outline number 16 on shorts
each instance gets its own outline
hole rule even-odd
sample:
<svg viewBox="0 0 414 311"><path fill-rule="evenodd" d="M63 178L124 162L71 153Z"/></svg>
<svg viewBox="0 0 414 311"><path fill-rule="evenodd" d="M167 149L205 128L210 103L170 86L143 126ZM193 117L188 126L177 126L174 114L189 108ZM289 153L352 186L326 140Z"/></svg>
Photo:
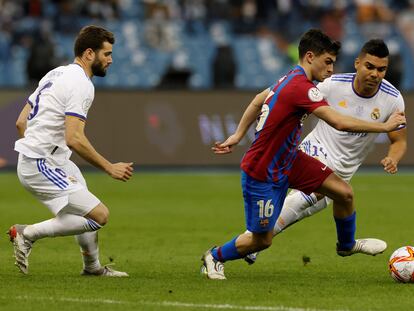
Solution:
<svg viewBox="0 0 414 311"><path fill-rule="evenodd" d="M274 213L274 204L273 206L272 201L271 199L269 200L261 200L257 201L257 205L259 214L259 220L258 218L259 224L259 226L264 229L264 228L268 228L269 224L273 223L272 218L274 217L272 217Z"/></svg>

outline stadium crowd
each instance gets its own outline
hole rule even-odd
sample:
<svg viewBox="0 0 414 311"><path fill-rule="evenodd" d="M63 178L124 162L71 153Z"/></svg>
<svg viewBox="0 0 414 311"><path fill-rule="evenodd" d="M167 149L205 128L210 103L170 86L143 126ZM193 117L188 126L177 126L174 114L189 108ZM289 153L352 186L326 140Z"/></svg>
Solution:
<svg viewBox="0 0 414 311"><path fill-rule="evenodd" d="M118 38L118 25L124 40L135 42L137 37L142 37L136 55L129 58L139 59L140 51L156 51L166 56L158 58L154 62L162 64L154 79L145 84L139 77L131 78L130 87L146 88L160 86L168 74L181 73L192 77L190 82L183 85L194 88L229 87L249 88L248 77L252 69L243 70L246 62L260 62L257 58L240 55L239 44L232 44L240 38L256 38L250 43L258 45L257 40L264 39L275 45L268 52L285 65L275 66L263 65L277 75L298 61L295 50L296 41L305 30L311 27L318 27L335 39L344 42L343 57L339 59L338 70L345 71L352 70L353 56L364 40L371 37L380 37L385 39L390 47L393 66L388 78L398 87L405 89L414 89L414 77L403 69L413 64L414 46L414 0L408 0L208 0L143 0L139 1L125 0L0 0L0 66L16 66L23 77L15 83L0 80L0 86L24 86L30 81L35 82L48 70L71 59L72 55L65 55L59 52L60 38L69 37L71 42L75 33L85 24L96 23L113 29ZM206 36L214 42L211 46L199 48L206 52L206 61L194 59L190 53L180 53L190 45L193 38L206 41ZM119 87L113 78L108 84L99 86ZM123 59L124 68L131 67L130 60ZM262 85L269 80L267 76L258 82ZM259 46L259 56L264 56ZM133 23L137 30L130 30Z"/></svg>

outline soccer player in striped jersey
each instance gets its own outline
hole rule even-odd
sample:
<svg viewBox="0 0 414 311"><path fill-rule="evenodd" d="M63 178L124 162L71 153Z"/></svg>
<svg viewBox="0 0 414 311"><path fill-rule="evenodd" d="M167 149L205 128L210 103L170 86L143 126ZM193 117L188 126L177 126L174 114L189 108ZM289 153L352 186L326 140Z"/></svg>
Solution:
<svg viewBox="0 0 414 311"><path fill-rule="evenodd" d="M332 108L344 114L364 120L376 122L383 122L393 113L397 111L404 111L404 101L402 95L391 83L384 79L389 63L389 53L387 45L380 39L372 39L365 43L355 61L356 73L335 74L316 85ZM349 182L373 147L378 133L353 133L337 130L322 120L319 120L315 128L308 134L299 147L302 151L324 163L345 181ZM321 194L316 193L306 194L301 191L292 190L286 198L280 215L274 227L274 236L292 224L316 213L327 207L331 200ZM387 153L381 161L381 165L387 173L393 174L397 172L399 162L406 152L407 146L407 132L405 126L399 129L388 133L390 144ZM256 258L256 253L246 256L246 262L253 263Z"/></svg>
<svg viewBox="0 0 414 311"><path fill-rule="evenodd" d="M82 274L89 275L122 277L128 274L100 264L97 231L107 223L109 214L108 208L88 190L86 183L78 167L69 159L73 150L88 162L101 169L117 180L126 181L132 176L132 163L111 163L96 151L85 135L84 130L88 111L94 98L94 87L91 80L93 76L105 76L108 68L112 62L112 49L115 39L112 33L101 27L87 26L80 31L74 45L75 58L74 63L53 69L42 78L35 92L31 94L16 123L20 138L15 145L15 150L19 152L17 171L18 177L23 186L45 205L55 216L48 220L30 225L13 225L9 230L10 239L14 246L15 263L22 273L27 274L29 265L28 260L34 241L47 237L75 235L80 246L84 264Z"/></svg>
<svg viewBox="0 0 414 311"><path fill-rule="evenodd" d="M259 117L254 141L244 156L241 163L242 173L242 182L247 230L221 246L208 249L202 257L202 271L211 279L225 279L223 262L243 258L247 255L267 248L272 244L273 228L282 208L288 188L295 188L309 195L314 192L322 193L334 200L334 214L337 230L337 253L343 257L358 253L374 255L383 252L386 247L386 242L376 239L365 239L355 240L355 214L352 188L328 167L297 148L303 122L308 114L313 113L338 130L353 132L390 132L406 122L403 113L395 113L384 123L363 121L340 113L330 107L312 81L322 81L332 75L334 63L341 44L332 40L319 30L311 29L303 35L299 44L299 64L276 83L256 96L246 109L235 132L225 142L216 144L212 150L217 154L225 154L231 152L244 136L252 123Z"/></svg>

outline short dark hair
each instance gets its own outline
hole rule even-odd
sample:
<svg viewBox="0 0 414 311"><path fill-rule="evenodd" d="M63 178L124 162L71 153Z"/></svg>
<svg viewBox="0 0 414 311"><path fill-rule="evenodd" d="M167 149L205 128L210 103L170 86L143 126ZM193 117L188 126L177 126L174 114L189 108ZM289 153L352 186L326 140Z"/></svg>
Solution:
<svg viewBox="0 0 414 311"><path fill-rule="evenodd" d="M301 38L298 49L299 51L299 58L301 59L305 56L306 52L311 51L317 56L327 52L333 55L338 55L341 46L340 42L333 40L319 29L311 29L304 33Z"/></svg>
<svg viewBox="0 0 414 311"><path fill-rule="evenodd" d="M97 26L91 25L82 28L79 33L75 41L74 48L74 53L76 57L80 57L86 49L90 48L95 51L96 51L102 48L104 42L109 42L110 44L114 44L115 40L114 34L104 28Z"/></svg>
<svg viewBox="0 0 414 311"><path fill-rule="evenodd" d="M369 54L380 58L384 58L389 56L389 51L387 46L383 40L381 39L371 39L364 44L359 54L359 58L365 56L365 54Z"/></svg>

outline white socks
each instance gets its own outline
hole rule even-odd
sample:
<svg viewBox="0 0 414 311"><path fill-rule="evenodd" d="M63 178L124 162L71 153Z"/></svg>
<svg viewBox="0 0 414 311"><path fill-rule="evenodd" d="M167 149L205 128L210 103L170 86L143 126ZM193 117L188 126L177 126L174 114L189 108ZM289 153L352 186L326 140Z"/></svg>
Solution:
<svg viewBox="0 0 414 311"><path fill-rule="evenodd" d="M300 191L292 190L286 198L281 212L279 217L275 225L274 230L274 235L276 235L292 224L304 218L312 215L318 212L326 207L329 203L327 198L317 201L315 194L307 195Z"/></svg>
<svg viewBox="0 0 414 311"><path fill-rule="evenodd" d="M57 217L32 225L28 225L24 230L24 236L31 241L35 241L42 238L47 237L66 236L71 235L75 235L90 231L94 231L100 229L102 226L92 220L78 215L62 213L55 216Z"/></svg>
<svg viewBox="0 0 414 311"><path fill-rule="evenodd" d="M83 259L83 265L84 263L83 269L89 272L97 271L101 266L99 259L98 236L96 231L94 232L86 232L82 234L76 236L75 238L80 246Z"/></svg>

